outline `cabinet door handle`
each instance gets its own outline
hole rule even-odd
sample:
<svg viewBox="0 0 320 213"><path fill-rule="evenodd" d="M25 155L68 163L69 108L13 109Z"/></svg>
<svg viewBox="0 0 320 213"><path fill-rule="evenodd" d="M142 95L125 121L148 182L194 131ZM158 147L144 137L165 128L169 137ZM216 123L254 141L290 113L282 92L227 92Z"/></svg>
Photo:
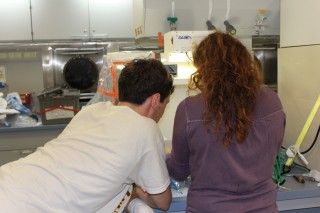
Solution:
<svg viewBox="0 0 320 213"><path fill-rule="evenodd" d="M20 153L21 156L26 156L34 152L36 150L34 149L29 149L25 150L21 150Z"/></svg>
<svg viewBox="0 0 320 213"><path fill-rule="evenodd" d="M108 34L92 34L92 36L91 34L92 38L108 38Z"/></svg>
<svg viewBox="0 0 320 213"><path fill-rule="evenodd" d="M75 39L87 39L88 37L88 35L72 35L71 37Z"/></svg>

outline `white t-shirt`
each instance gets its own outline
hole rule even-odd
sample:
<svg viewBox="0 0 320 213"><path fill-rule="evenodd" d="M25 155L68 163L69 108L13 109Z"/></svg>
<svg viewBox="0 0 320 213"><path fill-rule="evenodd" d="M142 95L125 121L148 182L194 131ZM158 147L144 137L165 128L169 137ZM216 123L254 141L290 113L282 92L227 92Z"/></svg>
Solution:
<svg viewBox="0 0 320 213"><path fill-rule="evenodd" d="M65 212L88 213L97 211L106 205L126 187L134 182L139 185L150 194L156 194L165 191L171 182L165 164L165 154L163 137L156 123L151 119L140 115L128 107L122 106L113 106L108 102L101 102L87 107L80 111L60 135L55 139L49 142L43 147L38 148L36 152L26 157L0 167L0 212Z"/></svg>

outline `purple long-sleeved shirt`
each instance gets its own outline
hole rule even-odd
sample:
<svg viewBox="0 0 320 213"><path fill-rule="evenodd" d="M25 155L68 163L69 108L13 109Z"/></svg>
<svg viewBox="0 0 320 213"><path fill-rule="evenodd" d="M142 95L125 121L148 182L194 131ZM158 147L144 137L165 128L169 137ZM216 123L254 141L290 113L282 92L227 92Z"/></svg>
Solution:
<svg viewBox="0 0 320 213"><path fill-rule="evenodd" d="M270 213L278 211L276 203L277 191L276 186L272 179L272 176L276 157L282 143L285 127L285 115L280 101L276 93L268 88L263 88L257 94L257 99L253 119L253 125L249 132L248 136L243 144L239 144L234 140L232 145L228 148L223 145L221 141L222 137L218 139L214 132L214 123L209 133L204 127L202 115L204 111L204 101L201 95L186 98L179 104L175 116L171 155L167 160L167 165L170 175L177 180L182 180L191 174L192 182L188 192L187 203L187 212L191 213L222 212L235 213L248 212L261 212Z"/></svg>

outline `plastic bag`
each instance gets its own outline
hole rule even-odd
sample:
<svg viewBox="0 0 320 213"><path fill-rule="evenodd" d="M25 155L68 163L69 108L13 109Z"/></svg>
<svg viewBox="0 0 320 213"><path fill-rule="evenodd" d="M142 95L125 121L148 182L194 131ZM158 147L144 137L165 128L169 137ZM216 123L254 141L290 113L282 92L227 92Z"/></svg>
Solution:
<svg viewBox="0 0 320 213"><path fill-rule="evenodd" d="M27 115L31 114L31 112L29 108L25 107L22 103L21 99L18 93L14 92L8 94L7 93L6 100L8 104L8 108L16 109L17 110L21 113Z"/></svg>
<svg viewBox="0 0 320 213"><path fill-rule="evenodd" d="M114 102L114 94L110 91L112 91L115 80L113 78L111 70L112 65L112 61L111 60L107 60L103 65L103 66L99 74L98 88L94 96L86 105L87 106L95 103L109 101Z"/></svg>
<svg viewBox="0 0 320 213"><path fill-rule="evenodd" d="M22 114L17 114L19 115L11 115L7 116L6 120L8 127L26 127L37 126L41 125L40 121L39 123L37 117L33 116L26 115Z"/></svg>
<svg viewBox="0 0 320 213"><path fill-rule="evenodd" d="M170 184L171 188L176 190L180 192L182 191L180 190L186 187L187 188L189 188L189 187L191 183L191 177L189 176L183 181L178 181L171 177L170 178L170 182L171 182Z"/></svg>

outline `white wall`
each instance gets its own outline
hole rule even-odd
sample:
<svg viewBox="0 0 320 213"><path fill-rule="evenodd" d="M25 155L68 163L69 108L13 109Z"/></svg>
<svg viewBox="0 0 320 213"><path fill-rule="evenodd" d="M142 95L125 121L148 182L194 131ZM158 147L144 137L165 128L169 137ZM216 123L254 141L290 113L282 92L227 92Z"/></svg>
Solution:
<svg viewBox="0 0 320 213"><path fill-rule="evenodd" d="M209 12L209 4L210 0L134 0L134 7L138 5L141 7L143 1L145 4L145 12L140 8L134 10L134 18L141 21L143 16L145 16L144 23L135 23L135 27L145 24L145 36L157 36L157 32L162 32L162 34L170 31L169 24L167 17L171 16L171 11L172 1L175 1L175 15L178 19L177 24L177 30L181 31L200 30L207 30L206 21L208 20ZM230 22L237 30L237 35L255 35L254 27L259 8L267 10L265 15L268 19L264 22L266 29L263 33L265 35L279 35L280 31L280 16L279 12L280 8L280 0L256 1L258 0L230 0L230 7L228 19ZM227 0L212 0L211 22L220 30L225 30L225 27L223 23L226 19L227 13Z"/></svg>
<svg viewBox="0 0 320 213"><path fill-rule="evenodd" d="M6 75L8 87L10 88L10 92L14 92L25 93L35 92L37 93L42 91L44 87L43 83L43 79L42 62L41 60L37 61L28 61L4 62L0 62L0 64L5 66L6 68Z"/></svg>
<svg viewBox="0 0 320 213"><path fill-rule="evenodd" d="M38 48L30 46L16 46L0 47L0 54L5 57L0 58L0 66L5 67L6 84L6 88L0 88L0 92L2 92L5 94L9 92L16 92L23 93L38 92L42 91L44 87L43 82L42 52L40 47Z"/></svg>
<svg viewBox="0 0 320 213"><path fill-rule="evenodd" d="M281 34L280 39L281 47L278 53L278 89L279 95L284 107L287 117L287 124L284 141L284 145L287 147L296 143L298 137L301 132L310 113L320 93L320 29L315 26L320 18L318 11L320 5L320 1L316 0L307 0L303 1L295 0L281 0ZM309 148L315 137L320 122L320 112L318 111L302 144L301 151L304 151ZM320 160L319 156L320 146L320 138L319 137L315 147L308 153L305 156L309 162L308 168L320 170ZM295 161L300 162L296 156Z"/></svg>
<svg viewBox="0 0 320 213"><path fill-rule="evenodd" d="M319 70L320 64L320 45L314 45L312 46L285 48L280 48L278 56L278 68L279 72L278 79L278 92L284 108L284 110L287 116L287 122L284 141L284 146L288 147L295 144L320 93L320 74ZM300 151L304 151L311 146L316 134L317 129L320 124L320 113L319 109L301 146ZM308 168L314 168L320 170L320 160L319 156L320 150L320 138L318 138L316 145L310 152L305 155L310 164ZM296 156L296 161L302 164Z"/></svg>
<svg viewBox="0 0 320 213"><path fill-rule="evenodd" d="M281 21L280 38L280 46L285 47L305 45L320 44L319 16L320 0L303 0L305 1L297 0L281 0L281 16L280 23Z"/></svg>

